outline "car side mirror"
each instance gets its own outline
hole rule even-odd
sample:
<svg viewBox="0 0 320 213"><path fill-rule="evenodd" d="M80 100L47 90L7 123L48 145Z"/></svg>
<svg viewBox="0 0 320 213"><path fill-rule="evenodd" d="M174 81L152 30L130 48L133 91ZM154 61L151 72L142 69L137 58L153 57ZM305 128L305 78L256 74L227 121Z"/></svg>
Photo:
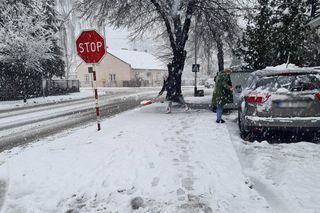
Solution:
<svg viewBox="0 0 320 213"><path fill-rule="evenodd" d="M242 91L242 86L240 85L236 85L235 88L236 93L241 93Z"/></svg>

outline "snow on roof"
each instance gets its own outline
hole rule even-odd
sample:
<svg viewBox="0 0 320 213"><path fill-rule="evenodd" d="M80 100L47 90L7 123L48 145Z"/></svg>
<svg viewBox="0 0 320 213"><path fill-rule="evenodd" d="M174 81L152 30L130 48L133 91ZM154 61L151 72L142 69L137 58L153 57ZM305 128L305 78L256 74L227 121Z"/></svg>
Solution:
<svg viewBox="0 0 320 213"><path fill-rule="evenodd" d="M291 73L319 73L320 71L317 69L313 67L299 67L293 64L284 64L280 65L272 67L266 67L266 68L262 70L258 70L252 73L256 74L254 75L267 76L276 75L280 74Z"/></svg>
<svg viewBox="0 0 320 213"><path fill-rule="evenodd" d="M145 52L136 51L124 50L111 50L109 48L107 52L116 57L131 65L132 68L135 69L161 70L165 70L167 69L164 63L163 63L153 55L149 53Z"/></svg>
<svg viewBox="0 0 320 213"><path fill-rule="evenodd" d="M264 69L267 70L282 70L287 69L285 70L291 69L295 69L300 68L294 64L280 64L282 65L274 66L269 66Z"/></svg>

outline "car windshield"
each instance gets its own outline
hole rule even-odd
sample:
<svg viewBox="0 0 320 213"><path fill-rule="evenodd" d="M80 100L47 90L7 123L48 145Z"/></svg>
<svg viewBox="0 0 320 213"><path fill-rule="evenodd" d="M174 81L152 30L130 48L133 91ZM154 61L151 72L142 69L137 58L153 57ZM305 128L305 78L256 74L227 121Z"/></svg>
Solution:
<svg viewBox="0 0 320 213"><path fill-rule="evenodd" d="M257 81L255 88L257 88L275 90L282 88L286 89L290 91L305 91L319 89L320 87L320 74L293 74L288 75L281 75L264 77Z"/></svg>

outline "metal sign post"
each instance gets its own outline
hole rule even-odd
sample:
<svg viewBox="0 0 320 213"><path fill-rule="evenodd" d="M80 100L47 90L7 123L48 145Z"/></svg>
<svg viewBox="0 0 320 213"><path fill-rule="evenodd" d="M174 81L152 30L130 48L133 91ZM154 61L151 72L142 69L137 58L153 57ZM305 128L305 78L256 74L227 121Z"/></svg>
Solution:
<svg viewBox="0 0 320 213"><path fill-rule="evenodd" d="M194 96L197 96L197 90L198 92L197 87L197 73L198 73L200 69L200 65L198 64L193 64L192 67L192 72L196 73L195 74L195 83L194 92Z"/></svg>
<svg viewBox="0 0 320 213"><path fill-rule="evenodd" d="M98 98L97 83L96 66L104 56L106 52L105 44L104 39L101 35L94 30L86 30L81 33L79 37L77 38L76 43L77 54L81 57L84 62L88 64L92 64L94 66L88 68L88 72L93 74L93 83L95 98L95 108L97 120L97 128L99 132L101 130L100 119L100 114Z"/></svg>
<svg viewBox="0 0 320 213"><path fill-rule="evenodd" d="M96 76L96 68L94 63L93 66L93 72L92 70L94 86L95 100L96 118L97 116L97 128L99 132L101 130L100 119L101 121L100 116L100 112L99 107L98 96Z"/></svg>

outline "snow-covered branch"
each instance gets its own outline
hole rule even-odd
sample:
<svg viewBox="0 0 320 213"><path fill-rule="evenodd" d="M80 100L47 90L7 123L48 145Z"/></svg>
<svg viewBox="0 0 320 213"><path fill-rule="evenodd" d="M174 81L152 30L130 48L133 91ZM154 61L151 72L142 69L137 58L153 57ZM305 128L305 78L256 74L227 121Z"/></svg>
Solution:
<svg viewBox="0 0 320 213"><path fill-rule="evenodd" d="M43 60L50 59L54 56L51 51L53 43L49 38L53 35L52 29L45 29L46 24L40 13L32 13L31 9L20 3L17 3L12 5L6 5L5 9L2 11L1 20L0 36L2 40L0 44L0 61L4 64L17 64L22 67L26 71L40 71L40 64Z"/></svg>

